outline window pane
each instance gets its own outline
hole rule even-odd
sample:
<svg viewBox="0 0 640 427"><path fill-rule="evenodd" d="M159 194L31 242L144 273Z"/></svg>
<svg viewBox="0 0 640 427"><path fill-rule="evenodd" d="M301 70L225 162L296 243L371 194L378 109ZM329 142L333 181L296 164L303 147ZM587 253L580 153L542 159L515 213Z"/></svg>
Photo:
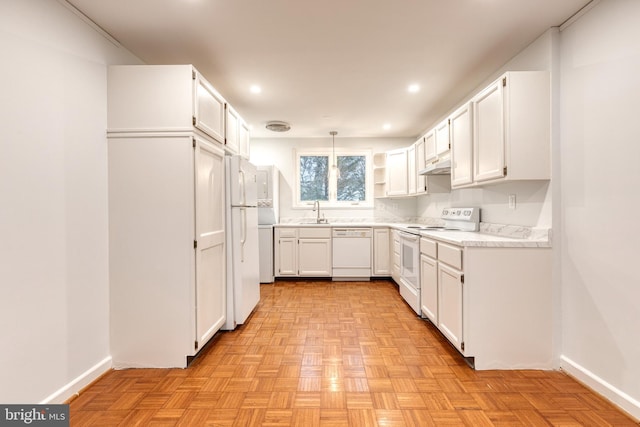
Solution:
<svg viewBox="0 0 640 427"><path fill-rule="evenodd" d="M318 200L327 201L329 192L328 175L328 170L329 160L328 156L300 156L300 201L313 201Z"/></svg>
<svg viewBox="0 0 640 427"><path fill-rule="evenodd" d="M339 176L337 184L337 201L364 201L366 198L366 156L337 156L337 164L339 172Z"/></svg>

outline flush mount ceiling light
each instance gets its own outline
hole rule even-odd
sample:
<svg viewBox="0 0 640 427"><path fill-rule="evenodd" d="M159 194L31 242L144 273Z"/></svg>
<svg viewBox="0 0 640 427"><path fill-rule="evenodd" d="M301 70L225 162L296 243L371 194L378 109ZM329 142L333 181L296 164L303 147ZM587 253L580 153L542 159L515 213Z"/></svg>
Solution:
<svg viewBox="0 0 640 427"><path fill-rule="evenodd" d="M420 88L421 87L417 84L412 84L410 85L409 85L407 90L411 93L415 93L419 92Z"/></svg>
<svg viewBox="0 0 640 427"><path fill-rule="evenodd" d="M290 130L291 128L290 124L287 123L282 121L268 121L266 125L266 129L276 132L285 132Z"/></svg>
<svg viewBox="0 0 640 427"><path fill-rule="evenodd" d="M251 93L258 94L260 94L262 91L261 87L257 85L252 85L250 88Z"/></svg>

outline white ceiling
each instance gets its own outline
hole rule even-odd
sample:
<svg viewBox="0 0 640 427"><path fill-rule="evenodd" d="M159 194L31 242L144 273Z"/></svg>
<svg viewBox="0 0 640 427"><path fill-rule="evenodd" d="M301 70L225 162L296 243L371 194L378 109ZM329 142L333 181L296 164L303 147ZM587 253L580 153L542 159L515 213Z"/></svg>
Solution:
<svg viewBox="0 0 640 427"><path fill-rule="evenodd" d="M253 127L252 137L327 137L330 130L338 130L338 137L416 137L491 74L550 27L560 25L590 0L197 0L68 0L77 8L142 60L150 64L193 63ZM274 133L263 128L269 119L291 122L292 130L286 133ZM421 86L420 92L411 95L406 88L414 82ZM261 85L262 93L256 95L249 91L253 84ZM392 125L389 130L382 130L383 122Z"/></svg>

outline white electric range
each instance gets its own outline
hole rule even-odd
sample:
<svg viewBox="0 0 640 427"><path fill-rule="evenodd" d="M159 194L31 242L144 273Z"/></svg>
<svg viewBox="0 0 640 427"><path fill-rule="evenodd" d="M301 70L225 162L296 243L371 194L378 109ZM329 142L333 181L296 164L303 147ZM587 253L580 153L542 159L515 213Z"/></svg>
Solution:
<svg viewBox="0 0 640 427"><path fill-rule="evenodd" d="M421 316L420 261L420 231L460 231L475 232L479 230L480 208L474 207L472 208L444 208L441 217L445 224L441 226L411 225L404 227L407 231L400 231L399 235L400 239L400 277L399 290L402 297L417 314Z"/></svg>

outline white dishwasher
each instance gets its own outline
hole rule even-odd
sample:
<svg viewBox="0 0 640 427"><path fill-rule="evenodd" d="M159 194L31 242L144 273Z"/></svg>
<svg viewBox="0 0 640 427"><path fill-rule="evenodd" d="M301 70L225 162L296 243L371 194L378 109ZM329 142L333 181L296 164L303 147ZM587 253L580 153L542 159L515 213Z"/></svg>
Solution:
<svg viewBox="0 0 640 427"><path fill-rule="evenodd" d="M367 228L360 227L356 228L333 228L332 237L332 276L333 280L370 280L371 274L371 260L372 258L371 247L372 228Z"/></svg>

